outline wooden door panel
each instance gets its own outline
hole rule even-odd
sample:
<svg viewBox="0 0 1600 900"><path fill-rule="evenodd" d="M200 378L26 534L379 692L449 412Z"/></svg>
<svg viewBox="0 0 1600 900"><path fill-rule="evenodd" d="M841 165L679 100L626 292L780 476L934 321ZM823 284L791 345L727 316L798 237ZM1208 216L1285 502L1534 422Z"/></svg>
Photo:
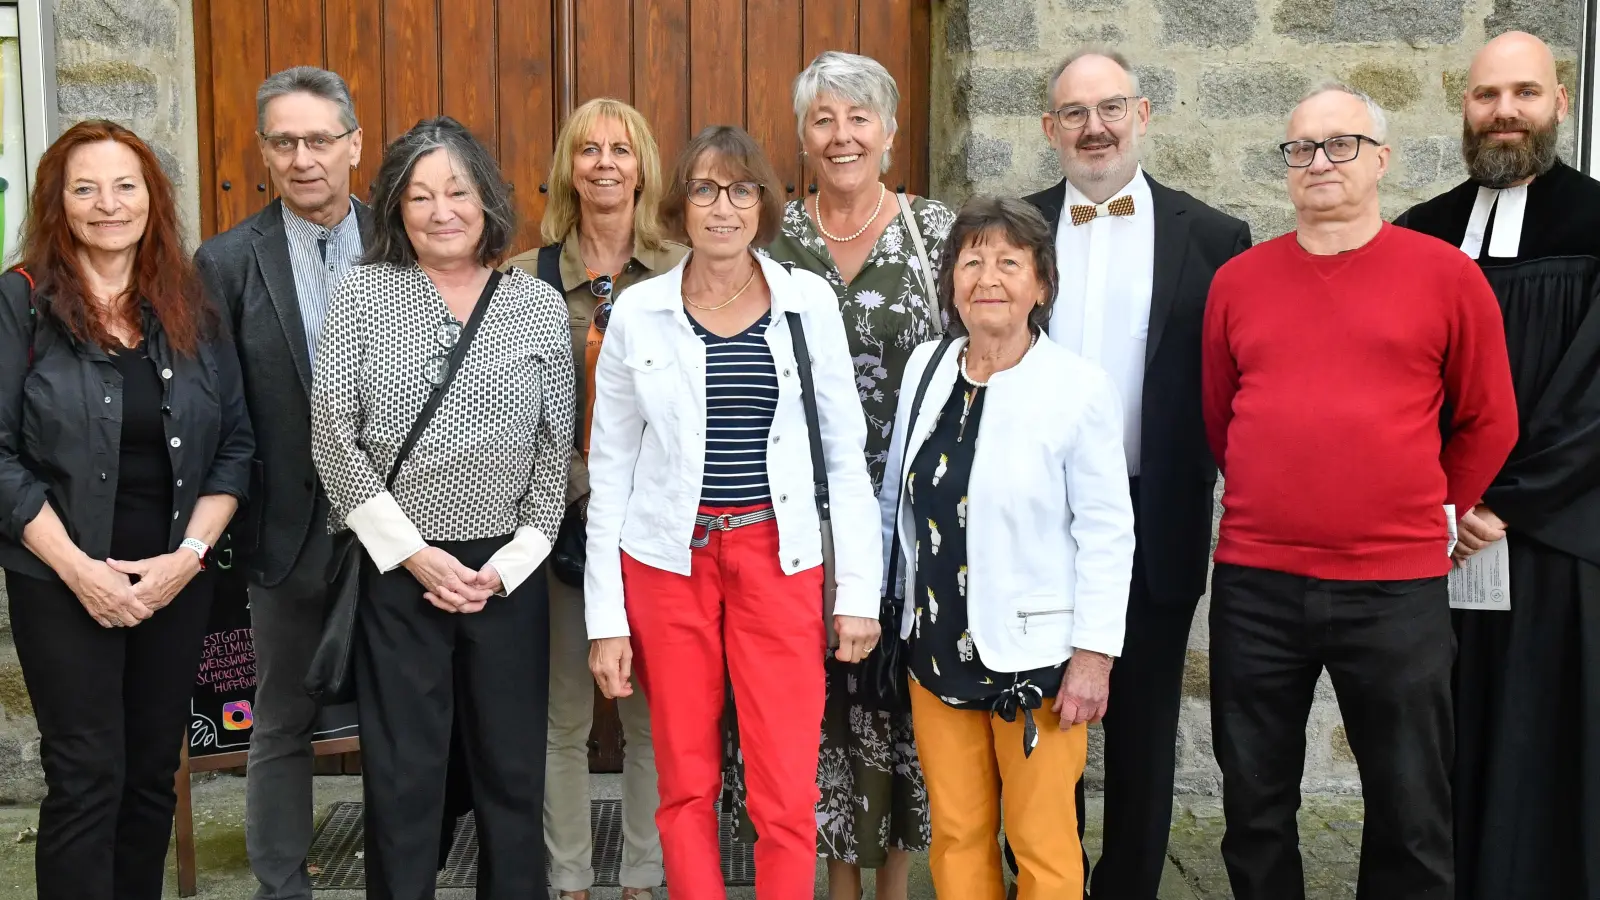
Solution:
<svg viewBox="0 0 1600 900"><path fill-rule="evenodd" d="M384 96L383 47L379 37L382 30L380 5L369 0L325 0L325 66L343 76L351 93L358 120L362 127L363 146L360 160L352 179L352 193L363 199L369 198L370 185L377 172L385 142L385 131L382 113Z"/></svg>
<svg viewBox="0 0 1600 900"><path fill-rule="evenodd" d="M691 10L688 46L692 48L712 48L710 52L689 53L688 132L691 136L711 124L743 124L746 120L746 54L739 51L744 40L746 26L744 0L694 0Z"/></svg>
<svg viewBox="0 0 1600 900"><path fill-rule="evenodd" d="M899 151L915 147L916 134L909 126L912 110L922 108L907 103L906 93L911 81L911 48L906 37L910 30L912 13L911 0L871 0L860 5L860 53L878 60L893 75L902 95L897 117L897 131L894 142L896 152L891 153L892 167L884 179L891 189L910 182L907 154Z"/></svg>
<svg viewBox="0 0 1600 900"><path fill-rule="evenodd" d="M440 43L442 50L442 112L459 120L492 150L499 145L495 112L496 96L494 54L495 0L444 0L446 12L439 17Z"/></svg>
<svg viewBox="0 0 1600 900"><path fill-rule="evenodd" d="M803 66L825 50L836 50L857 53L859 45L859 19L861 6L885 2L885 0L806 0L802 5Z"/></svg>
<svg viewBox="0 0 1600 900"><path fill-rule="evenodd" d="M323 12L318 6L306 3L277 3L269 3L269 18L267 24L268 51L267 58L268 72L276 72L293 66L304 65L322 66L324 58Z"/></svg>
<svg viewBox="0 0 1600 900"><path fill-rule="evenodd" d="M267 29L266 0L237 0L210 4L212 90L215 98L211 128L213 160L211 182L216 213L214 227L223 232L254 213L263 204L256 185L265 185L270 178L256 141L255 92L267 73L267 45L262 38Z"/></svg>
<svg viewBox="0 0 1600 900"><path fill-rule="evenodd" d="M590 98L603 96L632 101L633 94L634 31L632 21L634 3L629 0L566 0L572 4L574 13L576 102L580 104Z"/></svg>
<svg viewBox="0 0 1600 900"><path fill-rule="evenodd" d="M796 190L789 198L800 197L805 189L798 155L799 146L792 104L792 81L804 66L802 45L796 38L802 27L800 6L790 0L747 0L748 21L759 26L747 29L747 129L765 149L786 188L793 186Z"/></svg>
<svg viewBox="0 0 1600 900"><path fill-rule="evenodd" d="M441 89L437 0L383 0L384 82L384 130L385 142L405 133L419 121L439 114Z"/></svg>
<svg viewBox="0 0 1600 900"><path fill-rule="evenodd" d="M553 150L558 86L555 75L554 13L550 3L527 0L506 0L499 5L497 26L499 159L503 174L512 184L521 222L518 248L539 245L539 220L545 205L539 186L545 182Z"/></svg>
<svg viewBox="0 0 1600 900"><path fill-rule="evenodd" d="M650 123L659 143L662 158L670 166L687 142L689 127L689 69L686 55L688 0L634 0L635 39L635 90L634 104Z"/></svg>

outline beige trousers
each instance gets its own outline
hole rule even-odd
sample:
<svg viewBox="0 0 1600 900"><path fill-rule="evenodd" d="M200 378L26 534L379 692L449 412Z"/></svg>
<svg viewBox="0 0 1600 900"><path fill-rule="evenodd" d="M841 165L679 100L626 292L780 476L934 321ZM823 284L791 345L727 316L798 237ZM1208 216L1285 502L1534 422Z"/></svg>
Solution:
<svg viewBox="0 0 1600 900"><path fill-rule="evenodd" d="M588 651L582 590L566 585L553 575L548 575L550 602L550 676L544 818L544 833L551 870L550 884L560 891L583 891L593 885L588 746L595 710L595 684L588 667ZM622 813L623 844L619 880L622 887L655 887L663 883L662 851L654 817L659 801L648 710L638 679L633 679L635 694L617 702L625 743Z"/></svg>

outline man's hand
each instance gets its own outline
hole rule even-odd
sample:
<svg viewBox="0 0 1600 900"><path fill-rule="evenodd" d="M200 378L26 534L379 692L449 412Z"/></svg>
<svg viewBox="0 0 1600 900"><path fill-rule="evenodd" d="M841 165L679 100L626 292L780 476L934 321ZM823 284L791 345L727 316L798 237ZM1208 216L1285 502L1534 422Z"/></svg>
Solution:
<svg viewBox="0 0 1600 900"><path fill-rule="evenodd" d="M1052 708L1060 717L1060 729L1065 731L1079 724L1099 722L1108 711L1109 689L1109 676L1113 663L1112 657L1094 651L1075 649L1069 661L1062 686Z"/></svg>
<svg viewBox="0 0 1600 900"><path fill-rule="evenodd" d="M1479 505L1465 515L1460 521L1458 529L1458 540L1452 556L1457 564L1462 564L1469 558L1491 544L1504 538L1506 534L1506 527L1504 522L1486 506Z"/></svg>
<svg viewBox="0 0 1600 900"><path fill-rule="evenodd" d="M466 567L449 553L436 547L429 546L417 551L402 564L425 589L424 598L438 609L453 613L477 612L487 602L491 593L478 584L480 574Z"/></svg>
<svg viewBox="0 0 1600 900"><path fill-rule="evenodd" d="M107 560L107 566L122 574L140 579L132 588L135 597L152 613L165 607L201 570L199 557L188 549L180 548L170 553L138 561Z"/></svg>
<svg viewBox="0 0 1600 900"><path fill-rule="evenodd" d="M632 659L631 638L625 636L592 640L589 658L590 670L604 696L609 699L632 696L633 692L631 684Z"/></svg>

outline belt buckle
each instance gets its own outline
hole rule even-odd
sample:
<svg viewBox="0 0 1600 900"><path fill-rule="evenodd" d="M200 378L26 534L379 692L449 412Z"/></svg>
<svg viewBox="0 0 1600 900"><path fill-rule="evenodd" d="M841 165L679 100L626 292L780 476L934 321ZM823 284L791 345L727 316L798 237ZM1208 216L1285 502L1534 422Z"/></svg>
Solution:
<svg viewBox="0 0 1600 900"><path fill-rule="evenodd" d="M733 517L729 514L722 514L713 519L712 525L719 530L726 532L733 530L731 522Z"/></svg>

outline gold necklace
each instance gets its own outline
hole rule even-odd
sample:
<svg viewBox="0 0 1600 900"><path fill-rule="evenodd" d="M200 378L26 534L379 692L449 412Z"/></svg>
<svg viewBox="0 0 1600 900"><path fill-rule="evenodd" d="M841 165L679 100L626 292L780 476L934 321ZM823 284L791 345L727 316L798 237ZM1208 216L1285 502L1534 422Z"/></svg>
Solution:
<svg viewBox="0 0 1600 900"><path fill-rule="evenodd" d="M725 301L713 306L708 306L697 303L692 300L685 294L684 301L695 308L705 311L716 311L727 307L737 300L749 287L753 282L759 269L759 265L753 265L752 271L748 279L738 291Z"/></svg>

